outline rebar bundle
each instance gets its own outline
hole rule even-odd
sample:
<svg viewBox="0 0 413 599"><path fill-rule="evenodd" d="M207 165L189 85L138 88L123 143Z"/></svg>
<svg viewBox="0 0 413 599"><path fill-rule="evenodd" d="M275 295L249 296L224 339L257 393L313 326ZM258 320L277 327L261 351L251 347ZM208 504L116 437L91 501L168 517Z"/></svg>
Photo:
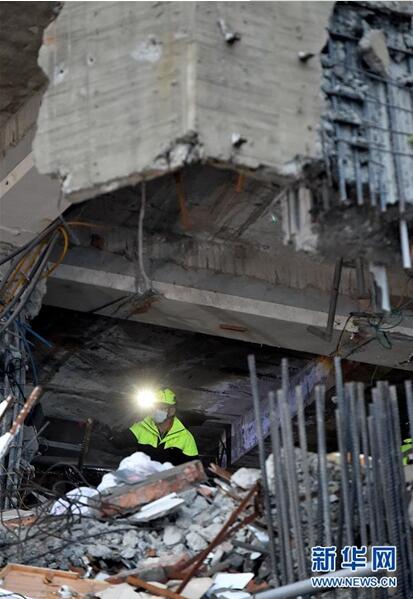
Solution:
<svg viewBox="0 0 413 599"><path fill-rule="evenodd" d="M315 546L334 547L339 555L345 547L367 547L365 554L369 564L373 547L396 547L397 569L392 574L397 577L397 587L390 590L382 588L345 591L335 591L336 596L382 599L389 597L397 599L411 599L413 595L413 562L412 537L408 514L408 496L403 470L399 408L396 387L380 381L373 390L370 401L361 383L344 383L340 359L335 359L336 382L335 411L336 433L338 452L334 463L337 489L332 492L331 458L326 449L325 387L320 385L315 389L315 398L317 437L316 488L310 479L310 470L314 470L307 447L307 431L303 398L305 391L299 386L292 390L289 384L287 359L282 361L282 387L268 396L271 427L270 431L272 462L266 459L261 417L262 406L260 397L254 357L249 355L250 376L254 402L260 461L268 509L267 524L273 559L273 580L277 597L307 597L320 596L313 589L309 595L309 579L312 575L312 550ZM406 398L413 438L413 390L409 381L406 385ZM292 405L296 407L299 449L294 447ZM384 569L377 577L389 575ZM372 574L368 566L363 575ZM285 585L289 585L284 594L281 588Z"/></svg>

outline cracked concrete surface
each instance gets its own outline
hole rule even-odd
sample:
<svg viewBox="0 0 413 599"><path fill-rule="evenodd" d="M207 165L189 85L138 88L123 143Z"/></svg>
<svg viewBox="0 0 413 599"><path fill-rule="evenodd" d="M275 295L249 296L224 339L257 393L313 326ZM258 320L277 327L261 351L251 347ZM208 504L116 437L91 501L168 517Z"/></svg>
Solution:
<svg viewBox="0 0 413 599"><path fill-rule="evenodd" d="M318 58L304 63L299 58L300 50L318 55L324 42L332 2L314 2L309 12L305 2L286 3L222 2L207 3L187 2L161 3L78 2L66 4L57 20L46 29L40 55L40 63L49 80L38 119L38 132L34 143L35 161L40 172L60 176L65 193L73 202L178 168L195 160L247 170L260 177L286 181L299 175L303 164L320 155L317 126L322 107L319 90L321 70ZM223 20L240 38L228 44L218 24Z"/></svg>

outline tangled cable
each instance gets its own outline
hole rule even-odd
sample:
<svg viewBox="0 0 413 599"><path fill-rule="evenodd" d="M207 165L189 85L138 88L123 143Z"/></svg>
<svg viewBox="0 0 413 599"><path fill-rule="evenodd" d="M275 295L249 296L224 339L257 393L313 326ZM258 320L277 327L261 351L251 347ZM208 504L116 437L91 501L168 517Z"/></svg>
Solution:
<svg viewBox="0 0 413 599"><path fill-rule="evenodd" d="M57 219L35 238L0 260L0 266L10 262L10 266L0 284L0 304L2 308L0 314L0 335L15 321L27 304L36 286L42 279L46 279L55 271L65 258L69 248L69 237L68 226L77 226L96 227L100 225L79 221L66 222L62 219ZM62 241L62 249L59 257L53 264L49 266L49 258L60 237Z"/></svg>
<svg viewBox="0 0 413 599"><path fill-rule="evenodd" d="M55 539L60 542L52 549L55 554L76 543L86 542L94 538L107 534L126 532L134 528L153 531L155 527L142 524L138 525L120 521L116 522L116 515L109 517L90 516L82 513L82 508L86 507L85 499L69 497L58 491L58 486L63 484L75 487L74 481L63 477L50 489L43 485L44 478L57 468L66 464L56 463L49 467L44 473L39 482L28 479L17 488L8 488L9 497L13 499L13 504L18 520L17 526L9 527L4 517L4 512L0 511L0 525L3 532L0 538L0 550L6 551L11 548L17 554L12 557L22 563L36 563L51 553L46 544L48 539ZM114 524L106 530L102 529L99 533L93 532L78 535L79 531L84 529L83 523L88 520ZM62 500L68 505L68 509L60 515L51 515L50 510L56 500ZM34 508L30 508L26 503L30 494L43 498ZM82 473L74 466L69 467L85 486L89 486ZM35 517L32 522L28 523L24 521L26 509L34 509ZM29 546L32 540L43 545L43 549L34 555L33 548ZM102 495L98 492L94 501L100 502ZM10 476L9 472L2 475Z"/></svg>

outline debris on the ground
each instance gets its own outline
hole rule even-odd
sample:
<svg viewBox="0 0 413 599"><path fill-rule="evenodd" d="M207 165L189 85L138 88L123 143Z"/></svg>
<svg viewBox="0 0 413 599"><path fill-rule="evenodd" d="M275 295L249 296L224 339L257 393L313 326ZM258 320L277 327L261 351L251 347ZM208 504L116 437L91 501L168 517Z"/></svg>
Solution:
<svg viewBox="0 0 413 599"><path fill-rule="evenodd" d="M231 478L231 482L245 490L251 489L261 477L261 473L259 469L247 468L240 468L233 474Z"/></svg>
<svg viewBox="0 0 413 599"><path fill-rule="evenodd" d="M199 599L200 589L211 599L246 599L258 589L272 582L269 561L269 540L262 514L262 495L259 470L242 468L232 474L215 466L211 470L223 487L208 485L201 462L193 461L174 468L163 469L135 483L118 482L117 486L100 493L94 489L81 487L66 494L51 512L43 505L29 528L22 526L18 529L18 544L15 532L5 527L0 528L0 545L2 549L2 564L16 562L49 568L69 570L70 582L82 576L91 577L84 580L104 583L104 590L115 584L119 589L119 597L129 598L130 588L119 585L126 584L138 591L142 599L157 595L172 599ZM307 460L312 494L316 503L318 484L316 454L309 454ZM337 495L339 466L333 461L328 461L330 498ZM304 494L301 451L296 450L299 492ZM267 461L270 492L274 487L274 466L271 455ZM103 599L111 599L110 590L98 594ZM11 591L19 592L19 587L3 585ZM36 599L25 587L23 594ZM273 503L273 515L276 522L277 514Z"/></svg>

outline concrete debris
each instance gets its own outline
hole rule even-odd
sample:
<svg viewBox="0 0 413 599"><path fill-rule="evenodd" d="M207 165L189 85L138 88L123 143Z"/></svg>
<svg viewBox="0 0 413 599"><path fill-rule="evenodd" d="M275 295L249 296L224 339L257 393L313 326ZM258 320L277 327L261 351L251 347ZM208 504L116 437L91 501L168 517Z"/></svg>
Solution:
<svg viewBox="0 0 413 599"><path fill-rule="evenodd" d="M261 473L259 469L245 468L241 468L233 474L231 478L231 482L245 490L251 489L261 477Z"/></svg>
<svg viewBox="0 0 413 599"><path fill-rule="evenodd" d="M195 552L199 552L207 547L207 543L203 537L195 531L191 531L186 537L186 543L189 548Z"/></svg>
<svg viewBox="0 0 413 599"><path fill-rule="evenodd" d="M167 501L180 499L180 505L171 513L164 512L161 499L155 502L159 506L158 517L144 524L133 518L146 510L136 505L134 514L118 514L105 520L73 511L53 517L49 516L46 525L41 517L28 528L22 527L19 532L21 545L15 543L15 532L5 528L0 529L1 563L16 562L44 567L85 569L92 566L91 571L109 574L108 583L135 580L163 583L180 577L186 563L206 548L222 529L231 514L251 487L260 478L258 469L241 468L231 476L223 470L222 475L231 480L232 497L219 488L206 499L196 488L188 488L168 496ZM219 572L244 573L257 584L271 581L268 547L268 538L263 521L259 520L237 530L231 537L211 550L198 574L204 576ZM338 520L339 465L332 459L328 461L329 475L329 492L331 500L332 526L336 528ZM315 508L317 501L318 485L317 454L309 453L308 460L311 489ZM302 457L297 448L295 459L297 465L299 492L304 495ZM212 592L208 592L209 598L222 597L231 587L215 583ZM266 465L269 477L270 491L274 490L272 455ZM181 475L186 466L166 470L155 476L170 476L173 471ZM303 525L306 546L308 546L307 527L305 519ZM272 509L275 523L277 516L274 502ZM238 599L226 594L224 599ZM146 480L139 484L145 489Z"/></svg>
<svg viewBox="0 0 413 599"><path fill-rule="evenodd" d="M377 29L369 29L359 41L359 46L363 59L372 71L380 75L386 75L390 65L390 57L387 46L385 33L381 30Z"/></svg>
<svg viewBox="0 0 413 599"><path fill-rule="evenodd" d="M163 541L165 545L170 546L176 545L182 541L183 537L183 533L178 527L171 525L165 526L163 537Z"/></svg>
<svg viewBox="0 0 413 599"><path fill-rule="evenodd" d="M335 498L339 492L340 468L333 453L331 457L328 461L329 477L329 485L330 497ZM311 494L316 496L318 492L318 480L317 476L318 468L318 457L316 453L308 453L308 463L311 488ZM295 461L296 465L299 491L300 496L304 498L305 491L302 452L297 448L295 448ZM266 470L269 483L270 491L273 495L275 493L274 472L274 467L273 456L271 453L266 460Z"/></svg>

